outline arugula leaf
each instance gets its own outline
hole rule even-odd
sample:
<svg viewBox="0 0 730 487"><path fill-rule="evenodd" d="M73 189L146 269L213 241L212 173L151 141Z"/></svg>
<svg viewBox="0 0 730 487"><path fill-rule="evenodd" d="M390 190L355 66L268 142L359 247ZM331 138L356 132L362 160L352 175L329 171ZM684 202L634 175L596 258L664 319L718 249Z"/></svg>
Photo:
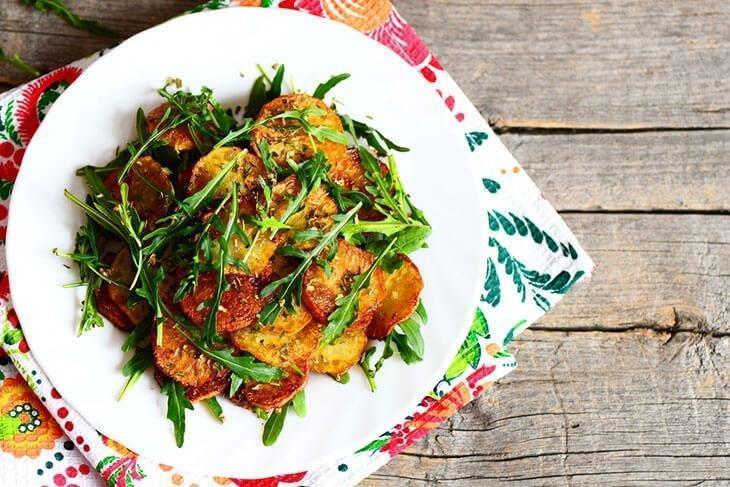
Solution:
<svg viewBox="0 0 730 487"><path fill-rule="evenodd" d="M293 409L297 416L302 418L306 416L306 407L305 390L303 389L297 393L292 400L291 404Z"/></svg>
<svg viewBox="0 0 730 487"><path fill-rule="evenodd" d="M205 399L204 403L207 407L211 413L220 424L224 423L225 419L222 408L216 397L212 397Z"/></svg>
<svg viewBox="0 0 730 487"><path fill-rule="evenodd" d="M326 94L339 83L351 77L350 73L343 73L338 75L333 76L327 81L318 85L314 92L312 96L316 98L323 99Z"/></svg>
<svg viewBox="0 0 730 487"><path fill-rule="evenodd" d="M389 149L398 152L409 152L410 149L396 144L391 140L386 137L379 131L362 122L353 119L346 115L339 116L343 120L343 125L352 127L351 132L353 137L356 141L361 138L366 140L368 144L376 150L380 156L385 156L389 153Z"/></svg>
<svg viewBox="0 0 730 487"><path fill-rule="evenodd" d="M124 352L128 352L144 341L149 336L151 328L151 320L147 319L136 326L127 336L120 349Z"/></svg>
<svg viewBox="0 0 730 487"><path fill-rule="evenodd" d="M387 359L393 356L394 352L393 347L393 339L392 334L385 338L382 352L380 357L375 364L371 365L371 361L377 351L377 347L372 347L367 350L361 359L360 366L364 373L368 382L371 391L374 392L377 388L375 381L375 376Z"/></svg>
<svg viewBox="0 0 730 487"><path fill-rule="evenodd" d="M134 385L144 372L148 368L153 364L153 355L150 347L146 347L144 348L135 350L135 354L126 362L122 369L122 373L124 377L128 377L128 379L117 398L118 401L122 400L127 391Z"/></svg>
<svg viewBox="0 0 730 487"><path fill-rule="evenodd" d="M274 76L271 82L271 85L267 93L268 100L273 100L281 95L282 88L282 84L285 70L285 66L282 64L278 66Z"/></svg>
<svg viewBox="0 0 730 487"><path fill-rule="evenodd" d="M288 408L288 404L281 408L272 411L264 426L262 441L265 446L271 446L276 442L283 428Z"/></svg>
<svg viewBox="0 0 730 487"><path fill-rule="evenodd" d="M262 106L268 101L266 83L263 75L257 78L254 82L244 116L250 118L255 118L260 111Z"/></svg>
<svg viewBox="0 0 730 487"><path fill-rule="evenodd" d="M410 364L418 362L423 359L424 351L424 342L420 330L420 324L415 321L412 317L396 327L404 334L393 332L395 343L400 354L405 363Z"/></svg>
<svg viewBox="0 0 730 487"><path fill-rule="evenodd" d="M281 369L256 360L252 355L246 355L234 356L231 349L213 349L206 347L199 347L202 352L212 358L217 362L230 370L236 375L242 378L250 378L258 382L271 382L283 377L284 373Z"/></svg>
<svg viewBox="0 0 730 487"><path fill-rule="evenodd" d="M244 380L239 376L236 374L232 374L231 377L231 383L229 389L229 394L228 392L229 397L233 397L238 391L243 384Z"/></svg>
<svg viewBox="0 0 730 487"><path fill-rule="evenodd" d="M162 388L162 392L168 396L167 409L167 418L171 421L173 425L176 443L178 448L182 447L184 443L185 429L185 409L193 410L193 406L187 397L183 386L174 381L168 381Z"/></svg>
<svg viewBox="0 0 730 487"><path fill-rule="evenodd" d="M28 64L17 53L11 56L7 55L0 46L0 60L9 64L29 74L37 77L41 74L39 70Z"/></svg>
<svg viewBox="0 0 730 487"><path fill-rule="evenodd" d="M217 332L217 317L225 283L225 267L229 246L229 241L232 234L234 224L238 216L238 185L234 183L231 195L231 205L229 211L229 218L222 236L219 240L220 254L217 265L217 286L211 303L209 312L204 323L203 337L206 344L210 345L218 335Z"/></svg>
<svg viewBox="0 0 730 487"><path fill-rule="evenodd" d="M120 34L99 24L95 21L87 20L80 17L75 13L65 4L64 0L19 0L24 4L32 7L41 12L46 12L51 11L63 19L72 26L78 29L87 31L97 35L109 37L118 37Z"/></svg>

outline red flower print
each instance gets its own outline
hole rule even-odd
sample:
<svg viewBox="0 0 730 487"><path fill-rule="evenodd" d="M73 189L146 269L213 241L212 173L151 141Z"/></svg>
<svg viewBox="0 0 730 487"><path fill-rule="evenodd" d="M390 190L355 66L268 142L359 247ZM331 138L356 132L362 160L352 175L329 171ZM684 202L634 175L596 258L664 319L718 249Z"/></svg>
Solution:
<svg viewBox="0 0 730 487"><path fill-rule="evenodd" d="M9 283L8 274L5 272L3 272L0 278L0 299L7 301L9 300L9 294L10 296L9 287ZM10 313L14 313L13 309L8 313L8 319L10 319Z"/></svg>
<svg viewBox="0 0 730 487"><path fill-rule="evenodd" d="M289 483L294 483L300 481L306 476L307 472L300 472L298 473L281 475L272 477L257 479L245 480L247 479L234 479L232 478L229 480L239 487L278 487L280 482Z"/></svg>
<svg viewBox="0 0 730 487"><path fill-rule="evenodd" d="M72 66L66 66L53 71L30 83L23 88L16 104L16 116L18 123L18 132L25 146L27 145L40 124L41 118L39 111L39 101L44 92L48 90L52 85L65 82L69 84L76 80L82 71L80 68ZM22 153L16 162L19 166Z"/></svg>
<svg viewBox="0 0 730 487"><path fill-rule="evenodd" d="M422 438L430 431L451 416L469 402L471 398L469 388L463 383L461 383L437 401L432 403L426 410L420 413L415 413L411 419L395 427L391 432L391 440L381 447L380 451L388 453L392 458Z"/></svg>

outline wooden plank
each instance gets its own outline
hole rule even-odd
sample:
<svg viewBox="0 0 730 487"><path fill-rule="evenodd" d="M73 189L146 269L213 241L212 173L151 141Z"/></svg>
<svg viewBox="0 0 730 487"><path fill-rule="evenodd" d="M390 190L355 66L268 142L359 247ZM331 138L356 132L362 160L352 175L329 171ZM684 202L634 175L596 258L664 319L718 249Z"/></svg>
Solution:
<svg viewBox="0 0 730 487"><path fill-rule="evenodd" d="M109 38L97 36L75 29L55 15L41 13L14 0L4 0L0 9L0 45L9 53L18 53L31 65L45 72L91 54L98 50L109 47L138 32L181 13L203 2L196 0L160 0L139 2L88 0L70 0L66 2L73 10L83 17L97 21L119 33L119 38ZM28 80L33 77L0 62L0 83L15 85Z"/></svg>
<svg viewBox="0 0 730 487"><path fill-rule="evenodd" d="M564 219L597 265L590 282L578 286L554 309L540 321L540 325L549 325L552 329L618 330L644 327L665 330L700 330L720 334L730 334L730 215L624 214L565 214Z"/></svg>
<svg viewBox="0 0 730 487"><path fill-rule="evenodd" d="M678 132L560 134L556 135L504 134L501 138L549 200L560 210L598 211L607 210L630 210L729 211L730 204L730 131L682 131Z"/></svg>
<svg viewBox="0 0 730 487"><path fill-rule="evenodd" d="M364 482L363 486L389 485L408 486L444 484L464 486L501 485L520 480L520 485L699 485L726 485L730 477L730 339L682 332L669 341L659 334L635 331L618 333L584 332L527 331L515 346L520 367L480 399Z"/></svg>
<svg viewBox="0 0 730 487"><path fill-rule="evenodd" d="M566 2L559 0L540 2L505 1L496 3L458 0L402 0L394 3L431 46L482 112L490 115L497 127L518 127L619 129L657 127L730 127L730 38L725 27L730 23L730 4L723 0L711 0L703 2L665 1L660 8L651 2L624 1ZM0 14L0 44L43 69L49 69L112 44L110 40L79 33L53 16L41 14L14 2L6 2ZM198 2L194 0L142 2L78 0L69 3L82 14L101 21L127 36L178 13ZM17 83L28 78L5 66L0 66L0 82Z"/></svg>
<svg viewBox="0 0 730 487"><path fill-rule="evenodd" d="M479 109L499 127L626 129L666 127L730 127L730 2L719 0L696 2L669 0L660 2L603 0L590 2L565 0L478 2L463 0L421 0L395 2L403 15L434 50Z"/></svg>

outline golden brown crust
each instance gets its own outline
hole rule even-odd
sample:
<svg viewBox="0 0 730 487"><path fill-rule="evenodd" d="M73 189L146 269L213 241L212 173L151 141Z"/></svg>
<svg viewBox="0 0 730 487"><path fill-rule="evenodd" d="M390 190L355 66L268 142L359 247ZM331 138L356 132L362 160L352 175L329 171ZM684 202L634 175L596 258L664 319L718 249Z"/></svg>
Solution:
<svg viewBox="0 0 730 487"><path fill-rule="evenodd" d="M155 221L166 214L174 194L174 190L166 169L156 161L148 156L143 156L136 161L129 172L125 181L129 187L128 195L131 206L138 212L141 219L146 220L146 229L153 228ZM118 181L119 172L115 171L108 174L104 181L105 185L109 188L113 198L117 201L121 201L120 187Z"/></svg>
<svg viewBox="0 0 730 487"><path fill-rule="evenodd" d="M320 327L316 324L310 324L293 333L288 333L276 328L272 325L260 325L236 331L230 335L230 340L238 349L249 353L259 360L281 368L308 369L311 357L318 345L321 334Z"/></svg>
<svg viewBox="0 0 730 487"><path fill-rule="evenodd" d="M264 139L268 144L273 160L278 164L284 167L288 167L287 158L297 163L310 159L314 156L317 150L322 150L330 162L336 160L344 155L346 146L328 140L318 141L305 132L297 121L292 120L276 119L256 127L252 132L252 146L260 157L258 146ZM338 115L321 100L306 94L291 94L278 97L263 106L257 118L257 122L290 110L303 110L309 108L318 108L324 111L324 115L308 115L307 120L312 126L323 126L344 133L341 121Z"/></svg>
<svg viewBox="0 0 730 487"><path fill-rule="evenodd" d="M254 382L245 384L239 392L230 399L235 403L245 407L255 406L266 410L270 410L282 407L289 403L297 393L305 387L308 377L308 370L298 371L286 370L287 376L274 383L258 383Z"/></svg>
<svg viewBox="0 0 730 487"><path fill-rule="evenodd" d="M316 350L321 336L321 327L314 322L293 333L287 333L273 325L263 325L234 332L229 338L238 349L248 352L259 360L280 368L286 373L285 377L273 383L248 382L233 400L239 404L258 407L268 410L284 406L305 386L312 357ZM302 308L301 313L307 313Z"/></svg>
<svg viewBox="0 0 730 487"><path fill-rule="evenodd" d="M223 292L216 318L218 333L226 333L248 327L256 323L259 314L266 301L258 297L259 287L255 279L249 276L237 274L227 274L225 278L229 285L229 289ZM208 316L209 308L204 302L212 299L217 288L217 275L212 272L206 272L199 276L197 287L182 299L180 304L186 316L198 326L202 326Z"/></svg>
<svg viewBox="0 0 730 487"><path fill-rule="evenodd" d="M123 331L131 331L134 329L135 325L131 323L126 315L109 296L108 291L109 284L103 283L99 289L95 290L94 294L99 312L102 316L106 318L116 327Z"/></svg>
<svg viewBox="0 0 730 487"><path fill-rule="evenodd" d="M179 152L196 149L196 145L187 127L183 125L169 130L158 139L165 142L174 149ZM148 133L152 133L155 129L169 106L167 102L156 107L147 114L146 123Z"/></svg>
<svg viewBox="0 0 730 487"><path fill-rule="evenodd" d="M148 304L141 300L130 307L127 304L130 297L130 290L126 287L105 283L107 295L117 306L121 312L125 314L131 324L135 326L142 322L148 315L150 310ZM109 269L109 277L114 281L129 286L133 279L134 270L132 260L128 249L125 247L117 253Z"/></svg>
<svg viewBox="0 0 730 487"><path fill-rule="evenodd" d="M330 263L332 270L331 274L327 277L325 270L318 265L314 264L305 272L303 279L302 302L318 322L326 323L329 316L336 308L336 299L349 293L353 279L360 274L367 271L374 262L374 256L368 252L340 239L336 256ZM377 267L371 275L368 287L363 289L359 293L357 315L350 328L364 328L369 325L384 296L384 274L381 269Z"/></svg>
<svg viewBox="0 0 730 487"><path fill-rule="evenodd" d="M193 167L188 185L188 193L193 194L199 191L212 179L230 162L240 156L240 161L224 178L216 192L216 197L222 198L231 191L234 183L238 183L240 187L240 195L246 195L258 187L258 178L267 174L260 158L247 150L236 147L221 147L213 150L198 160Z"/></svg>
<svg viewBox="0 0 730 487"><path fill-rule="evenodd" d="M158 346L155 332L152 337L152 345L155 364L164 375L174 380L187 388L196 388L196 397L203 397L203 392L219 388L221 383L225 383L230 372L202 353L169 321L164 321L162 331L162 343Z"/></svg>
<svg viewBox="0 0 730 487"><path fill-rule="evenodd" d="M365 174L358 151L356 148L349 148L342 157L335 160L330 161L329 177L336 183L348 189L363 192L367 195L366 188L370 183Z"/></svg>
<svg viewBox="0 0 730 487"><path fill-rule="evenodd" d="M326 344L322 343L315 353L312 360L312 371L316 372L329 374L336 377L342 375L351 367L358 363L368 344L368 340L364 328L350 327L339 337L331 344Z"/></svg>
<svg viewBox="0 0 730 487"><path fill-rule="evenodd" d="M385 283L385 297L367 330L368 337L374 339L381 339L386 337L394 327L409 318L418 306L419 297L424 285L419 269L405 254L398 255L404 263L392 273L386 274Z"/></svg>

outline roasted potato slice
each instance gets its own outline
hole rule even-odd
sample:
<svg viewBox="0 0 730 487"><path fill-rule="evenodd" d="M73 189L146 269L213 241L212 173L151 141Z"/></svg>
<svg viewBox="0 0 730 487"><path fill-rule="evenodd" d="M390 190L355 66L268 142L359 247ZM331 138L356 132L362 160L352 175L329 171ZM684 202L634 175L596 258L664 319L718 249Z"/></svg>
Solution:
<svg viewBox="0 0 730 487"><path fill-rule="evenodd" d="M298 332L308 325L313 322L313 317L304 306L295 306L294 310L290 312L284 306L274 322L267 326L279 333L293 334Z"/></svg>
<svg viewBox="0 0 730 487"><path fill-rule="evenodd" d="M318 322L325 323L330 315L336 308L336 299L349 293L353 279L358 275L367 271L374 261L374 255L341 239L337 243L338 247L336 255L330 263L332 270L331 274L327 276L324 269L318 265L311 265L304 275L303 280L302 302ZM359 292L358 305L358 313L350 328L366 328L370 323L376 311L384 299L384 272L378 267L371 275L368 287L363 289Z"/></svg>
<svg viewBox="0 0 730 487"><path fill-rule="evenodd" d="M128 195L131 206L138 212L141 219L146 220L146 226L149 230L154 225L155 221L165 215L174 195L174 190L166 169L151 157L143 156L137 160L131 169L125 181L129 187ZM105 178L104 183L109 189L115 200L121 201L120 187L117 180L119 173L115 170Z"/></svg>
<svg viewBox="0 0 730 487"><path fill-rule="evenodd" d="M188 129L184 124L169 130L158 139L165 142L176 151L179 152L196 149L195 143ZM155 108L148 113L146 117L147 132L152 133L158 125L169 105L167 102Z"/></svg>
<svg viewBox="0 0 730 487"><path fill-rule="evenodd" d="M380 307L376 312L367 330L368 337L374 339L383 339L389 334L395 326L409 318L418 306L419 297L424 285L419 269L406 255L400 254L399 256L402 261L402 265L392 273L386 274L385 283L385 298Z"/></svg>
<svg viewBox="0 0 730 487"><path fill-rule="evenodd" d="M130 307L127 304L130 297L130 290L125 287L104 283L108 296L117 306L121 312L125 314L131 324L135 326L142 322L149 314L149 307L147 303L143 301L139 301ZM134 272L132 260L128 250L125 246L116 255L109 269L109 277L114 281L129 286L132 281Z"/></svg>
<svg viewBox="0 0 730 487"><path fill-rule="evenodd" d="M268 410L283 406L291 400L296 393L303 388L306 382L312 356L317 348L321 334L321 326L312 323L293 333L288 333L281 331L282 322L277 326L278 319L274 324L240 330L230 334L231 341L236 347L249 353L261 361L281 368L288 375L274 383L264 383L248 382L233 400L239 404L256 406ZM301 309L299 314L306 316L306 310Z"/></svg>
<svg viewBox="0 0 730 487"><path fill-rule="evenodd" d="M236 147L220 147L200 158L193 166L187 193L192 194L200 190L222 170L224 166L237 157L241 158L239 163L226 175L216 192L216 197L222 198L230 192L235 182L240 185L240 195L244 195L258 187L258 178L265 175L266 171L260 158L247 150Z"/></svg>
<svg viewBox="0 0 730 487"><path fill-rule="evenodd" d="M265 301L258 296L259 287L253 277L237 274L227 274L225 277L229 285L229 289L223 292L219 308L217 312L217 329L219 333L232 332L255 324ZM204 303L213 298L217 287L217 275L212 272L207 272L200 275L197 287L181 300L180 304L186 316L198 326L202 326L209 313L209 308Z"/></svg>
<svg viewBox="0 0 730 487"><path fill-rule="evenodd" d="M272 325L260 325L236 331L230 335L231 342L240 350L248 352L259 360L274 366L286 369L303 370L307 369L311 357L318 345L321 333L320 327L316 324L311 324L293 333L285 333L276 328Z"/></svg>
<svg viewBox="0 0 730 487"><path fill-rule="evenodd" d="M306 384L308 377L308 370L294 371L296 370L285 370L287 376L274 383L266 383L250 382L246 383L236 395L230 399L235 403L244 407L248 407L255 406L267 410L279 408L289 403L298 392L303 389Z"/></svg>
<svg viewBox="0 0 730 487"><path fill-rule="evenodd" d="M363 192L367 195L366 187L371 184L366 176L362 166L360 157L357 149L349 148L342 157L330 161L329 177L336 183L348 189Z"/></svg>
<svg viewBox="0 0 730 487"><path fill-rule="evenodd" d="M316 228L325 232L332 226L333 222L332 216L336 214L338 210L337 204L329 195L326 189L322 185L309 193L303 203L302 208L287 220L287 224L295 230L303 230L307 228ZM312 242L303 242L296 245L305 248L310 248L314 246Z"/></svg>
<svg viewBox="0 0 730 487"><path fill-rule="evenodd" d="M271 240L269 231L263 232L256 239L255 234L256 232L251 229L249 237L252 241L247 247L237 234L232 237L228 248L230 257L240 260L245 261L251 275L258 278L264 275L282 239L277 239ZM242 269L231 265L227 265L227 272L236 273L245 273Z"/></svg>
<svg viewBox="0 0 730 487"><path fill-rule="evenodd" d="M358 363L368 344L368 340L365 330L359 327L350 327L339 337L331 344L322 343L315 352L312 361L311 367L314 372L325 373L337 377L345 373L349 368Z"/></svg>
<svg viewBox="0 0 730 487"><path fill-rule="evenodd" d="M163 325L162 344L157 346L156 336L151 337L155 364L164 375L176 381L187 388L194 389L192 395L197 398L209 397L213 390L222 390L226 383L230 372L202 353L169 321L165 321Z"/></svg>
<svg viewBox="0 0 730 487"><path fill-rule="evenodd" d="M330 162L336 160L344 155L347 146L328 140L319 141L305 132L297 120L277 119L258 126L252 130L252 146L260 157L258 145L263 141L267 141L273 160L278 164L284 167L288 167L287 158L299 163L312 158L318 150L322 150ZM257 118L258 122L287 111L302 110L309 108L318 108L323 111L323 115L308 115L307 120L311 125L325 127L344 133L340 117L321 100L306 94L291 94L278 97L263 106Z"/></svg>
<svg viewBox="0 0 730 487"><path fill-rule="evenodd" d="M116 327L123 331L132 331L135 326L129 319L127 316L109 296L108 291L109 286L107 283L103 283L99 289L95 290L94 295L96 299L97 307L101 315L109 320Z"/></svg>

